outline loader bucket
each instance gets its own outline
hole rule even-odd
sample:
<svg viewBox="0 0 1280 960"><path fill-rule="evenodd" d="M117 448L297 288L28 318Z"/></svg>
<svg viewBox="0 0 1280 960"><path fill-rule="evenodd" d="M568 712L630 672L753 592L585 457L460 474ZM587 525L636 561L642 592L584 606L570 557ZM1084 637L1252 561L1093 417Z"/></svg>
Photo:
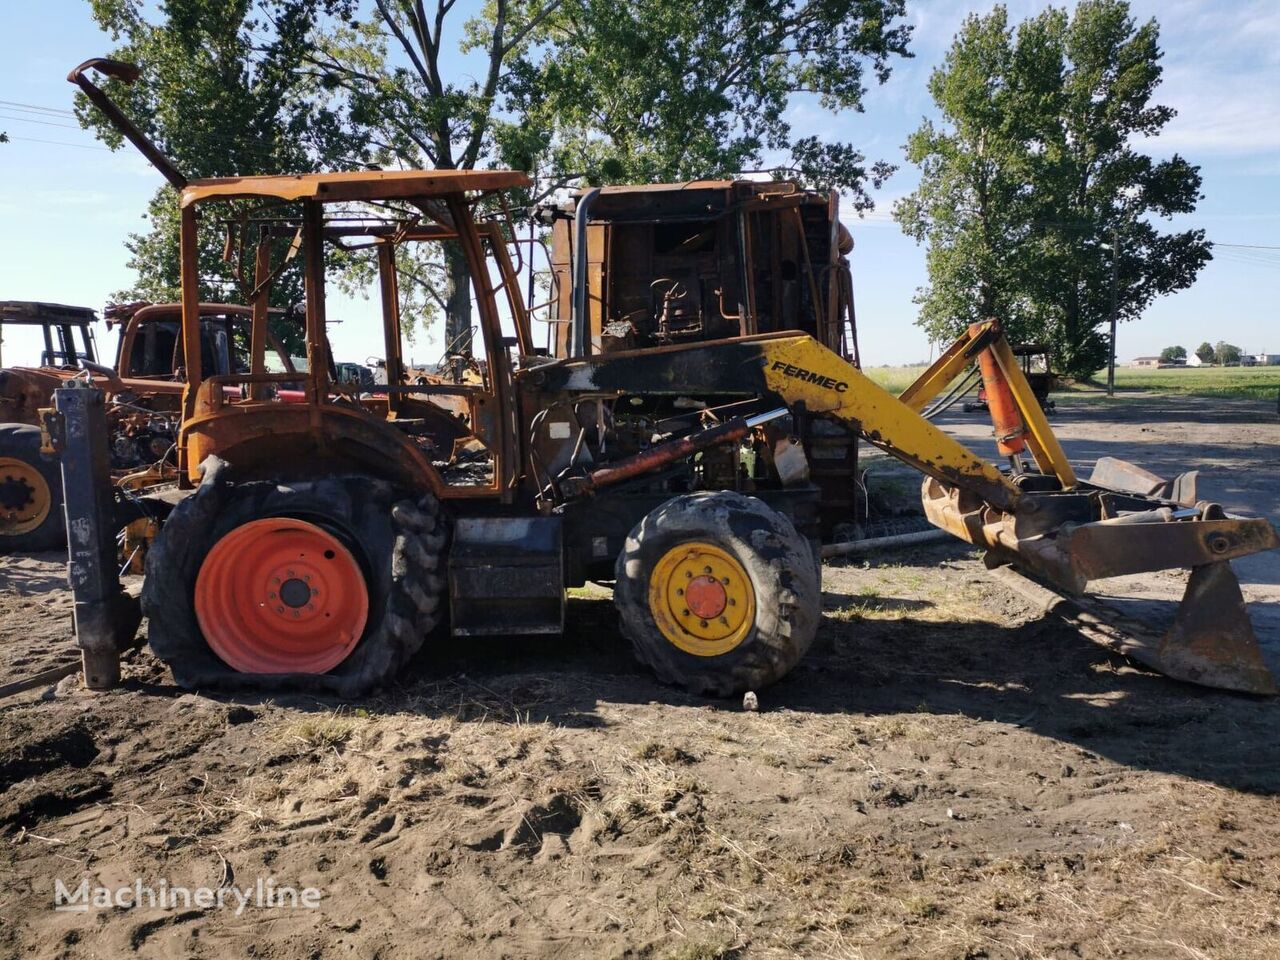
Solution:
<svg viewBox="0 0 1280 960"><path fill-rule="evenodd" d="M1194 473L1166 481L1126 462L1105 457L1087 480L1068 490L1025 490L1009 510L999 510L959 488L930 477L923 485L924 509L932 523L984 549L988 566L1007 566L1040 586L1021 590L1127 655L1171 677L1206 686L1260 694L1278 693L1276 675L1267 663L1252 626L1239 584L1229 560L1280 547L1280 535L1266 519L1229 516L1219 505L1196 500ZM1184 594L1166 630L1168 604L1148 597L1085 596L1090 584L1104 594L1125 593L1125 585L1110 579L1179 567L1191 571Z"/></svg>

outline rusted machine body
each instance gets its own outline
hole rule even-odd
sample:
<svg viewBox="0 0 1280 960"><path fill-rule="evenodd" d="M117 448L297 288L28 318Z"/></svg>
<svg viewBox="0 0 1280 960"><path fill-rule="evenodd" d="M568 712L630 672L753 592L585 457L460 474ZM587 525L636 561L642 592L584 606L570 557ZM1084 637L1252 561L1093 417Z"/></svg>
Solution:
<svg viewBox="0 0 1280 960"><path fill-rule="evenodd" d="M1088 483L1075 478L996 322L977 324L899 398L867 379L852 361L801 330L594 349L586 336L558 359L535 347L513 257L514 231L509 220L486 218L505 190L529 185L525 175L506 171L386 171L187 180L167 167L180 192L184 393L176 448L180 483L148 559L142 596L150 643L184 685L294 686L353 695L398 678L428 633L447 621L454 636L555 633L564 625L566 588L591 580L612 580L623 633L660 677L702 693L731 694L777 681L804 655L821 619L820 581L812 545L822 493L769 432L779 421L807 416L855 433L926 474L925 507L934 523L985 549L992 565L1010 563L1065 590L1079 589L1095 577L1185 565L1194 569L1187 610L1159 665L1174 675L1238 689L1273 692L1273 681L1256 670L1256 638L1206 629L1232 602L1229 560L1280 544L1269 522L1225 516L1210 504L1187 507L1189 480L1143 490L1137 469L1105 461ZM269 371L265 361L271 250L260 245L247 369L206 374L196 279L201 220L232 201L244 201L296 236L306 283L306 374ZM399 252L407 245L452 245L470 266L483 358L463 382L410 382L401 349ZM326 253L354 239L372 250L379 266L383 384L360 392L332 379L326 315ZM1001 410L998 439L1008 464L998 468L919 414L975 360L983 365ZM89 62L71 75L83 88L89 66L128 76L118 65ZM301 382L300 397L285 396L286 382Z"/></svg>
<svg viewBox="0 0 1280 960"><path fill-rule="evenodd" d="M854 238L839 220L839 193L804 189L792 181L710 180L682 183L605 187L577 192L567 203L542 207L540 217L551 225L552 319L549 352L558 358L601 355L783 331L802 331L854 365L859 366L856 319L850 262ZM768 428L775 443L785 435L800 441L812 481L822 493L818 513L823 536L858 516L865 506L859 482L857 434L841 425L798 414ZM709 403L691 389L684 403Z"/></svg>
<svg viewBox="0 0 1280 960"><path fill-rule="evenodd" d="M801 330L857 365L857 340L848 257L854 242L839 220L837 192L807 190L790 181L715 180L639 186L609 186L577 193L567 204L543 208L541 214L552 226L551 259L558 316L552 353L558 357L598 354L788 330ZM585 262L575 259L585 244Z"/></svg>

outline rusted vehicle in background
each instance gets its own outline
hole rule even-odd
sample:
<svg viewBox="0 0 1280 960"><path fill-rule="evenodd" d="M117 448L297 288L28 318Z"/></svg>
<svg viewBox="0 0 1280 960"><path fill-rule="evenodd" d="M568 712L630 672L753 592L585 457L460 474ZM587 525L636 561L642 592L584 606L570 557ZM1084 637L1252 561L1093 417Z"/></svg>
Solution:
<svg viewBox="0 0 1280 960"><path fill-rule="evenodd" d="M97 358L92 325L98 317L92 308L33 301L0 301L0 363L6 358L3 348L6 330L39 331L43 342L37 367L0 367L0 552L16 549L38 550L59 547L63 542L61 514L61 484L56 459L50 449L42 449L39 410L50 405L53 387L79 370L81 361L94 362Z"/></svg>
<svg viewBox="0 0 1280 960"><path fill-rule="evenodd" d="M0 553L57 549L65 543L58 459L40 434L56 389L72 378L83 378L101 386L107 394L111 470L116 482L134 489L174 478L177 427L184 384L181 304L136 303L108 306L102 313L109 329L119 329L114 366L96 363L91 323L97 316L91 309L59 307L56 311L24 311L22 315L44 317L53 325L45 331L46 346L39 367L11 367L0 370ZM208 375L247 370L251 309L233 304L204 303L199 305L203 365ZM264 335L273 369L292 373L293 364L279 339L269 328ZM18 312L7 304L0 306L0 317Z"/></svg>
<svg viewBox="0 0 1280 960"><path fill-rule="evenodd" d="M1050 393L1058 384L1056 375L1052 372L1049 347L1044 344L1033 343L1016 345L1011 348L1014 356L1019 358L1023 374L1029 385L1033 395L1043 411L1052 413L1056 408L1056 404L1050 397ZM986 386L982 383L974 400L964 402L962 408L964 412L985 411L989 409L989 404Z"/></svg>

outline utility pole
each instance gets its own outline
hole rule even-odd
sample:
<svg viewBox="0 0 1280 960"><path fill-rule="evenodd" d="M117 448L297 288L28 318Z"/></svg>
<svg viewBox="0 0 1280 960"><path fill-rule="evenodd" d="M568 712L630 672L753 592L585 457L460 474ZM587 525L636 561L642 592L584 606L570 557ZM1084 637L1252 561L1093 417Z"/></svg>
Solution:
<svg viewBox="0 0 1280 960"><path fill-rule="evenodd" d="M1118 228L1113 227L1111 250L1112 255L1110 325L1109 357L1107 383L1107 397L1114 397L1118 302L1118 274L1120 249L1119 232Z"/></svg>

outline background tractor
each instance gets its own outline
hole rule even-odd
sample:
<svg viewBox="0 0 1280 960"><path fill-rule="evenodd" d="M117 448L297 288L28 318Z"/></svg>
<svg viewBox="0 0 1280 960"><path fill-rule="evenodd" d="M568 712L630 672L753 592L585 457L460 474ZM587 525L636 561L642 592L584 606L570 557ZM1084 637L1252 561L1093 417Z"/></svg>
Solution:
<svg viewBox="0 0 1280 960"><path fill-rule="evenodd" d="M56 548L64 542L61 505L61 484L56 459L41 441L39 410L50 406L54 386L79 370L80 362L97 360L92 325L98 316L91 308L41 302L0 301L0 358L7 330L39 330L43 343L38 367L0 367L0 554L17 549L35 550Z"/></svg>
<svg viewBox="0 0 1280 960"><path fill-rule="evenodd" d="M54 390L74 377L100 385L107 395L110 460L113 482L130 489L173 480L178 421L183 389L181 305L138 303L108 306L103 312L108 328L119 328L114 366L97 364L91 322L97 318L92 310L44 304L0 304L0 321L43 324L46 344L39 367L8 367L0 370L0 554L60 548L65 542L61 479L56 455L41 434L45 414L52 409ZM208 374L248 370L251 310L235 304L201 303L199 307L202 362ZM269 359L277 370L291 373L294 364L273 331L265 331Z"/></svg>

